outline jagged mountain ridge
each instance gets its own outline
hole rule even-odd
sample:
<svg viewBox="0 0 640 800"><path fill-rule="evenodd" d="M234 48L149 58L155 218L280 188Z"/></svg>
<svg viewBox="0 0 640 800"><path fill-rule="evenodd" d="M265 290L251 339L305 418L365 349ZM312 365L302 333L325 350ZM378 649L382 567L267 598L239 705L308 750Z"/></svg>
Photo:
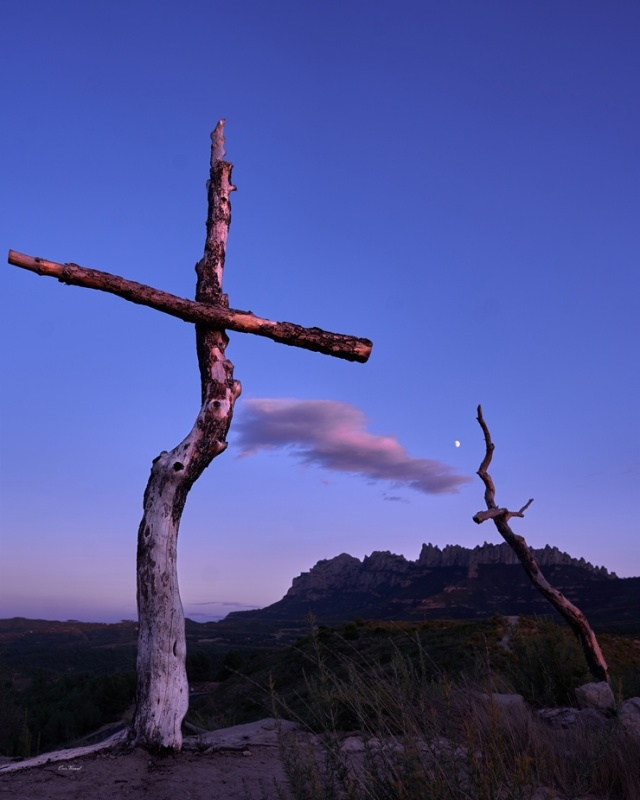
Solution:
<svg viewBox="0 0 640 800"><path fill-rule="evenodd" d="M293 579L291 587L281 600L262 610L232 613L226 619L299 621L311 611L322 624L362 617L372 619L480 618L495 613L510 615L527 614L554 615L553 610L532 585L511 549L506 543L485 544L473 548L451 545L441 548L425 543L417 560L413 561L387 551L375 551L361 560L345 553L319 562L310 570ZM583 610L598 618L633 624L640 618L640 578L620 579L614 574L548 545L533 552L547 579Z"/></svg>
<svg viewBox="0 0 640 800"><path fill-rule="evenodd" d="M520 563L511 547L505 542L494 544L486 542L472 549L457 545L447 545L442 549L431 544L423 544L417 563L428 567L443 566L466 566L472 569L481 564L491 564L498 563L508 565L514 565ZM617 578L616 573L609 573L605 567L593 566L583 558L577 559L553 546L547 545L545 547L531 550L540 566L570 565L579 567L602 577Z"/></svg>

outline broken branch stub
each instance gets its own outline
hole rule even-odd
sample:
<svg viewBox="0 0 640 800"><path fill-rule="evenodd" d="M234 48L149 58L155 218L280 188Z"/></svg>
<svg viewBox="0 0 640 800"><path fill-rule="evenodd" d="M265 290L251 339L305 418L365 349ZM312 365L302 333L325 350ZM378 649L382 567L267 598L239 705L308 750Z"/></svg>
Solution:
<svg viewBox="0 0 640 800"><path fill-rule="evenodd" d="M590 672L597 681L609 682L609 670L596 637L584 614L559 591L550 585L542 573L533 553L522 536L515 534L507 523L511 517L524 517L524 511L533 503L531 498L518 512L511 512L505 508L499 508L495 501L495 486L488 471L495 447L479 404L477 419L482 429L485 440L485 454L477 473L485 485L485 502L488 508L474 515L473 519L478 525L491 518L499 533L516 554L526 573L535 587L565 619L579 640Z"/></svg>

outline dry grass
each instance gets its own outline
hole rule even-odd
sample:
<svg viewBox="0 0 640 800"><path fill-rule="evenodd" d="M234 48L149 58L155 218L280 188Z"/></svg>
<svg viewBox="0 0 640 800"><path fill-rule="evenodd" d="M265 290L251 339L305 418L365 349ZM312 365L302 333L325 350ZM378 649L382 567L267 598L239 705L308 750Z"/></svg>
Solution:
<svg viewBox="0 0 640 800"><path fill-rule="evenodd" d="M452 684L443 676L436 680L421 658L412 661L398 653L384 667L365 671L345 657L340 673L328 668L326 648L316 636L314 650L317 670L308 685L305 720L320 748L283 734L279 745L289 781L288 791L281 786L264 792L263 798L291 796L297 800L506 800L530 800L539 787L549 787L553 794L571 800L589 795L614 800L640 799L640 742L631 738L615 720L601 726L577 726L568 730L551 729L527 704L503 700L503 696L460 683ZM274 695L274 706L284 715L291 716L291 711Z"/></svg>

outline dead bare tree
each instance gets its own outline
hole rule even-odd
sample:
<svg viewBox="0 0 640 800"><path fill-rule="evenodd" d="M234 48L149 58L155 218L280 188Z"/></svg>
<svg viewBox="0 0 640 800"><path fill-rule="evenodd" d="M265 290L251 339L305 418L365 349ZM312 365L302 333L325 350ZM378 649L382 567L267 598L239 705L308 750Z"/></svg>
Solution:
<svg viewBox="0 0 640 800"><path fill-rule="evenodd" d="M485 438L486 450L484 458L477 473L485 485L485 502L488 510L479 512L472 518L478 525L491 518L498 531L513 550L536 589L542 594L565 619L579 640L585 656L589 670L596 681L609 681L609 671L595 634L583 613L559 591L550 585L542 573L533 553L523 537L514 533L507 522L513 517L524 517L524 513L533 501L533 497L518 511L510 511L505 508L499 508L495 501L495 487L492 479L488 472L495 447L479 404L477 419L481 427Z"/></svg>
<svg viewBox="0 0 640 800"><path fill-rule="evenodd" d="M184 618L177 577L177 540L181 516L191 487L215 457L224 451L235 402L241 392L241 385L233 376L233 365L224 355L228 341L225 329L252 333L295 346L354 361L366 362L373 344L368 340L263 319L247 312L230 309L222 284L228 231L231 219L230 193L235 189L231 182L232 164L224 160L224 119L212 133L210 179L207 184L208 200L207 232L203 258L196 266L197 279L195 303L113 275L69 264L60 264L9 250L9 263L40 274L55 277L61 282L106 291L196 324L196 346L201 379L201 408L190 432L180 444L154 458L144 497L144 511L138 534L137 565L137 595L139 619L139 637L137 663L137 704L129 742L146 748L180 750L182 743L181 725L188 707L189 696L185 665L186 648Z"/></svg>

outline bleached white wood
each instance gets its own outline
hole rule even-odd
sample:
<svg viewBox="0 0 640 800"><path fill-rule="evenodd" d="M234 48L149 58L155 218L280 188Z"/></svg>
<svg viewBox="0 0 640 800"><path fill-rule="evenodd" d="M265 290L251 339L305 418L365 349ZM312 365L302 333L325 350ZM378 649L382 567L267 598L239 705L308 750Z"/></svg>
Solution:
<svg viewBox="0 0 640 800"><path fill-rule="evenodd" d="M196 344L201 375L202 405L194 425L185 439L170 452L163 451L154 461L144 497L144 512L138 534L137 571L137 593L139 620L139 635L137 665L137 702L132 729L132 743L151 749L180 750L182 743L181 725L188 709L189 695L185 664L186 650L184 615L179 592L177 572L177 543L180 521L188 493L195 482L215 457L226 449L226 437L232 417L234 404L241 391L240 383L233 378L233 366L224 354L228 340L225 331L196 327ZM197 266L196 298L199 302L224 304L226 299L222 292L222 280L230 214L229 195L234 188L230 180L232 165L219 159L224 150L223 121L212 134L212 157L210 179L207 185L209 208L204 256Z"/></svg>
<svg viewBox="0 0 640 800"><path fill-rule="evenodd" d="M113 748L124 743L129 733L125 730L120 732L97 744L75 748L69 748L44 754L31 758L25 759L19 762L11 763L0 766L0 774L15 772L50 763L69 761L104 750Z"/></svg>

